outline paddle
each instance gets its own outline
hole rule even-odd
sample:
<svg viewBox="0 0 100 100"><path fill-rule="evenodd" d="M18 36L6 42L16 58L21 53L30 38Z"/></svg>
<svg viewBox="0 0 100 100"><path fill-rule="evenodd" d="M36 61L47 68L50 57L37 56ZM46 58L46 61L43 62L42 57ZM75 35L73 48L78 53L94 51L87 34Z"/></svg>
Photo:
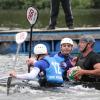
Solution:
<svg viewBox="0 0 100 100"><path fill-rule="evenodd" d="M19 32L21 33L17 33L15 37L16 42L18 45L15 57L13 65L15 71L15 69L17 60L19 51L20 49L21 44L24 42L27 37L27 32ZM12 77L8 77L7 84L7 96L9 94L10 84L11 86Z"/></svg>
<svg viewBox="0 0 100 100"><path fill-rule="evenodd" d="M29 7L27 10L27 19L31 25L30 30L30 34L29 47L29 58L31 58L31 54L32 44L32 29L36 22L38 18L38 13L37 9L33 7ZM30 65L28 65L28 74L30 71Z"/></svg>

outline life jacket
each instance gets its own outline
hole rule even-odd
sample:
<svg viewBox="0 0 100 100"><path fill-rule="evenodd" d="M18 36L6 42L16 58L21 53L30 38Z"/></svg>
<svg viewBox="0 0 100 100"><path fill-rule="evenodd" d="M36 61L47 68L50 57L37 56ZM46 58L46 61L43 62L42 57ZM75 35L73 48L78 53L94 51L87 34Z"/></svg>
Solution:
<svg viewBox="0 0 100 100"><path fill-rule="evenodd" d="M68 79L66 76L67 70L72 67L71 66L69 59L71 59L70 54L68 57L67 55L65 59L65 56L60 56L59 54L61 53L59 53L54 56L54 57L59 64L60 62L60 65L62 72L63 79L67 81Z"/></svg>
<svg viewBox="0 0 100 100"><path fill-rule="evenodd" d="M54 57L59 64L61 62L64 61L64 58L60 57L57 53Z"/></svg>
<svg viewBox="0 0 100 100"><path fill-rule="evenodd" d="M46 75L46 78L47 82L54 83L63 83L62 71L59 65L60 65L56 60L54 57L51 57L47 56L43 59L45 60L49 63L49 67L45 69L46 73L45 77Z"/></svg>
<svg viewBox="0 0 100 100"><path fill-rule="evenodd" d="M60 65L62 61L63 62L64 62L64 58L60 57L57 53L54 57L57 63L58 62ZM62 74L65 70L62 68L61 67L62 72Z"/></svg>
<svg viewBox="0 0 100 100"><path fill-rule="evenodd" d="M73 66L70 61L70 59L71 61L73 57L69 56L71 55L64 56L60 57L62 56L59 56L59 54L57 54L53 57L55 58L57 62L61 64L60 67L61 67L63 72L66 70L67 70L72 67L73 67Z"/></svg>

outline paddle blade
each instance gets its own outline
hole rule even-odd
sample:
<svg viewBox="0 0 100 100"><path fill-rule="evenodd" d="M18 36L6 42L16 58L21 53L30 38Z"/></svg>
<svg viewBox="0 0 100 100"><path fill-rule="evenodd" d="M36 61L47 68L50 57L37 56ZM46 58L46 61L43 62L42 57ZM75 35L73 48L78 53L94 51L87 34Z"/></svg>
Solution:
<svg viewBox="0 0 100 100"><path fill-rule="evenodd" d="M19 44L23 43L27 37L27 32L19 32L21 33L17 33L16 36L16 43Z"/></svg>
<svg viewBox="0 0 100 100"><path fill-rule="evenodd" d="M30 24L33 25L36 23L38 16L38 11L33 7L29 7L27 10L27 18Z"/></svg>

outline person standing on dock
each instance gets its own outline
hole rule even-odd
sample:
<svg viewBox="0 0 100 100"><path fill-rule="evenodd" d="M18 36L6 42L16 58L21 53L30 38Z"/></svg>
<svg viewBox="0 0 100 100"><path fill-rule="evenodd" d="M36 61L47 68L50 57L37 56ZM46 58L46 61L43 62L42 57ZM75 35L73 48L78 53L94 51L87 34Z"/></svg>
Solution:
<svg viewBox="0 0 100 100"><path fill-rule="evenodd" d="M51 0L51 16L49 25L47 29L49 30L50 29L55 29L56 24L59 11L60 2L61 2L63 10L64 10L65 16L65 20L66 24L69 29L73 29L73 17L71 8L71 4L70 0Z"/></svg>
<svg viewBox="0 0 100 100"><path fill-rule="evenodd" d="M84 35L80 38L79 45L80 54L79 57L78 56L77 61L75 65L75 66L79 66L82 68L80 69L76 72L76 73L74 77L78 77L82 76L81 77L80 81L83 82L100 82L100 54L95 53L93 49L95 43L95 39L90 35Z"/></svg>
<svg viewBox="0 0 100 100"><path fill-rule="evenodd" d="M48 54L47 47L43 44L37 44L34 48L34 54L36 58L36 60L35 60L31 58L30 57L27 61L28 65L32 65L34 66L30 73L23 74L17 75L19 74L15 74L15 72L10 73L10 76L13 77L20 79L33 80L37 77L38 77L40 85L41 86L61 86L63 82L62 71L60 67L60 65L56 60L54 57L50 57Z"/></svg>

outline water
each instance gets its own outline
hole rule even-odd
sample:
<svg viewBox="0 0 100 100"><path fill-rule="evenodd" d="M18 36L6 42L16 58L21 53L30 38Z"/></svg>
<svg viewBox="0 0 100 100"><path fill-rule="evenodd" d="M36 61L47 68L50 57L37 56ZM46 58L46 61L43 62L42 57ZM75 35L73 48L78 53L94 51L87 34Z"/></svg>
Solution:
<svg viewBox="0 0 100 100"><path fill-rule="evenodd" d="M0 86L0 100L35 100L33 99L37 100L41 100L39 99L44 100L86 100L84 99L89 100L100 100L100 91L93 88L85 88L80 85L74 86L68 85L70 84L65 84L64 87L51 88L45 89L46 88L42 89L31 89L30 87L26 86L27 87L22 87L18 88L18 86L12 87L10 91L10 95L8 96L7 97L6 90L6 86ZM11 71L14 67L13 62L12 62L14 58L14 54L10 54L6 55L0 55L0 78L4 76L2 75L8 75L10 70ZM17 73L23 73L27 72L27 67L26 60L28 57L27 55L23 55L21 54L18 59L17 63L16 64L16 69ZM3 81L1 80L0 80L1 83ZM36 83L33 84L37 84L37 82L35 81Z"/></svg>

